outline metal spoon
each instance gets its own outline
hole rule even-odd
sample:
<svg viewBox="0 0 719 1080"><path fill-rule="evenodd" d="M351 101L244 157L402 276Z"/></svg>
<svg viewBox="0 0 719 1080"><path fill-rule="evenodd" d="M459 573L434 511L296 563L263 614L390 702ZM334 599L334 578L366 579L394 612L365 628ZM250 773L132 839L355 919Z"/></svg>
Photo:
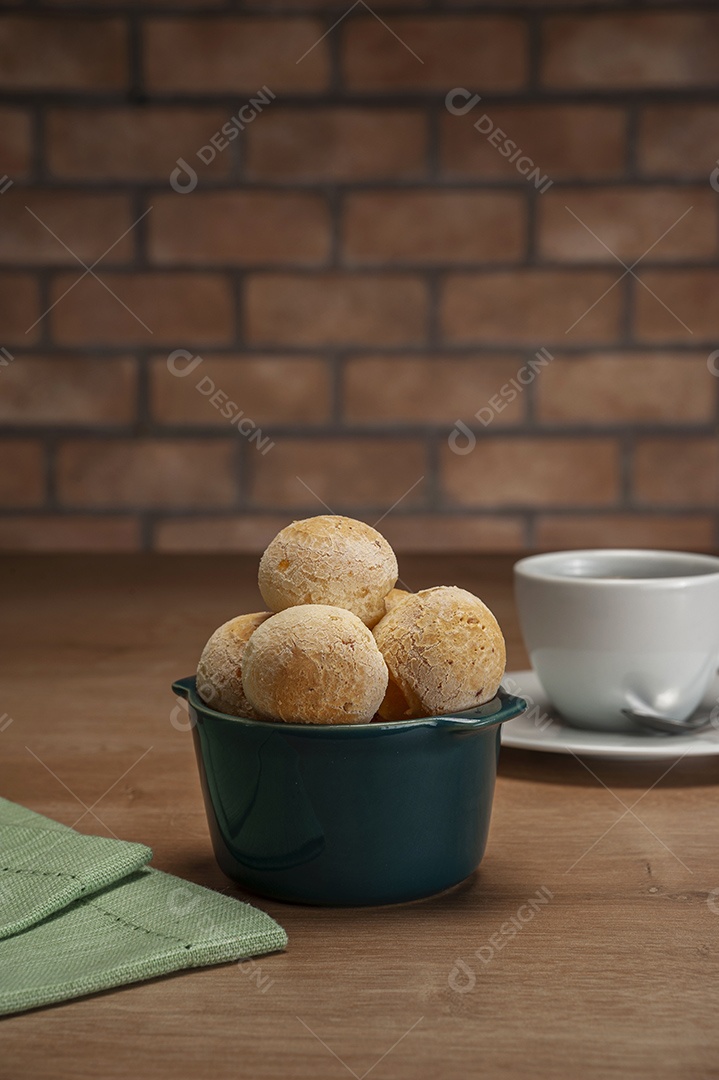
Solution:
<svg viewBox="0 0 719 1080"><path fill-rule="evenodd" d="M651 712L628 709L621 709L622 714L644 729L659 733L672 735L679 734L695 733L715 725L713 714L706 714L692 717L685 721L680 721L676 719L662 716Z"/></svg>

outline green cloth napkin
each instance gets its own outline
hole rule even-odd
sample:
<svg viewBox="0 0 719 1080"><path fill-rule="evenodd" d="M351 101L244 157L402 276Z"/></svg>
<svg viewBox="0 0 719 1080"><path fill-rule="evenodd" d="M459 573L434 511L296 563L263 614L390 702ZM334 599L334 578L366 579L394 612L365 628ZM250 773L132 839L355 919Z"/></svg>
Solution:
<svg viewBox="0 0 719 1080"><path fill-rule="evenodd" d="M105 878L122 864L144 863L150 849L116 840L92 845L77 843L104 839L82 836L64 826L0 799L0 858L7 871L0 876L0 923L7 935L0 942L0 1014L13 1013L184 969L229 961L283 949L287 943L285 931L268 916L247 904L148 867L137 869L110 885ZM28 923L21 909L23 898L35 915L33 924L17 933L6 928ZM107 845L116 845L114 854Z"/></svg>
<svg viewBox="0 0 719 1080"><path fill-rule="evenodd" d="M138 870L151 859L152 853L147 846L93 836L86 836L0 797L0 939L19 932L60 910L83 895L96 892Z"/></svg>

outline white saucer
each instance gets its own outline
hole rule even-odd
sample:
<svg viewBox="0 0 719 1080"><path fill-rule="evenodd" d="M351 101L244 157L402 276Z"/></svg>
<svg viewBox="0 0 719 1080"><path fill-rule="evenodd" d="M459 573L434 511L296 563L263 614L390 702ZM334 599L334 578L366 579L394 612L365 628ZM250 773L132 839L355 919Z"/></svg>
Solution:
<svg viewBox="0 0 719 1080"><path fill-rule="evenodd" d="M504 723L502 730L502 745L509 747L539 751L609 758L642 760L719 755L719 730L711 729L691 735L663 736L650 733L624 734L619 732L591 731L572 727L559 717L551 706L535 672L531 670L508 672L503 680L504 690L528 699L529 707L525 713ZM710 712L719 699L719 676L716 676L699 709Z"/></svg>

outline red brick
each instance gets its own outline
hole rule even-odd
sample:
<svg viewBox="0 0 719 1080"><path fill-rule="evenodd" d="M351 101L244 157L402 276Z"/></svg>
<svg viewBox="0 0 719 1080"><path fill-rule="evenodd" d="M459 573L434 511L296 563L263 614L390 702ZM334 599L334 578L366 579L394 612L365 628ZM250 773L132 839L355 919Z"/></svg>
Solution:
<svg viewBox="0 0 719 1080"><path fill-rule="evenodd" d="M543 370L536 386L537 413L540 420L553 423L612 424L658 422L709 422L714 416L714 403L704 355L674 356L660 353L626 354L599 353L585 356L557 358Z"/></svg>
<svg viewBox="0 0 719 1080"><path fill-rule="evenodd" d="M50 316L57 340L65 344L138 342L143 345L156 346L164 342L186 345L193 343L219 344L228 341L234 334L234 318L230 284L220 275L211 273L139 274L126 275L101 273L102 281L119 297L119 301L97 282L88 276L57 303ZM52 300L56 301L78 276L62 274L53 283ZM130 308L134 315L127 311L123 304Z"/></svg>
<svg viewBox="0 0 719 1080"><path fill-rule="evenodd" d="M221 357L205 355L202 364L185 377L174 376L168 369L167 356L155 358L151 365L151 395L153 415L158 422L168 424L226 425L230 422L210 400L214 394L213 385L237 404L234 415L241 410L259 425L288 423L311 425L330 419L331 389L329 368L324 360L315 358L271 356L263 357ZM203 385L202 391L198 390L198 383Z"/></svg>
<svg viewBox="0 0 719 1080"><path fill-rule="evenodd" d="M2 175L14 180L22 179L30 173L32 165L32 131L30 115L23 110L6 107L0 107L0 163L4 171Z"/></svg>
<svg viewBox="0 0 719 1080"><path fill-rule="evenodd" d="M619 514L539 516L536 525L536 547L546 550L612 547L663 548L677 550L714 550L714 522L710 515L692 515L662 516L661 515Z"/></svg>
<svg viewBox="0 0 719 1080"><path fill-rule="evenodd" d="M313 14L319 11L328 12L334 9L344 15L347 11L346 0L256 0L252 3L243 3L249 14L279 11L283 14L295 10L301 13L309 12ZM378 10L402 7L427 7L429 0L374 0L373 9ZM198 8L197 0L152 0L152 7ZM220 10L227 7L227 0L210 0L206 7ZM147 0L127 0L127 5L147 4ZM47 3L65 4L66 0L43 0ZM108 0L90 0L90 4L106 4ZM86 5L84 0L67 0L69 3ZM574 0L565 0L566 3Z"/></svg>
<svg viewBox="0 0 719 1080"><path fill-rule="evenodd" d="M657 438L643 440L636 446L633 473L633 490L637 503L661 506L719 507L719 439L707 438L664 439Z"/></svg>
<svg viewBox="0 0 719 1080"><path fill-rule="evenodd" d="M230 507L236 502L237 482L235 474L235 439L223 440L88 439L64 442L59 448L57 464L58 495L62 503L70 507L152 508L157 507Z"/></svg>
<svg viewBox="0 0 719 1080"><path fill-rule="evenodd" d="M127 552L139 550L141 543L139 522L135 519L122 516L99 517L76 515L34 515L26 516L0 517L0 550L8 551L77 552Z"/></svg>
<svg viewBox="0 0 719 1080"><path fill-rule="evenodd" d="M571 7L576 6L587 7L587 0L553 0L552 7ZM547 0L522 0L521 6L524 8L538 7L547 8ZM449 0L450 3L458 8L476 6L476 0ZM497 7L506 6L508 0L483 0L483 6L491 7L496 5ZM608 6L612 5L619 6L628 2L628 0L603 0L603 6Z"/></svg>
<svg viewBox="0 0 719 1080"><path fill-rule="evenodd" d="M153 0L150 6L146 0L123 0L122 7L132 8L141 7L163 8L168 7L185 9L186 8L197 8L197 0ZM86 8L106 8L109 0L43 0L43 6L50 7L67 7L80 6ZM220 7L224 0L210 0L206 7ZM113 1L112 6L117 6Z"/></svg>
<svg viewBox="0 0 719 1080"><path fill-rule="evenodd" d="M347 0L265 0L260 5L259 1L256 6L263 9L308 9L328 11L335 10L343 14L348 14ZM388 8L408 7L417 8L427 8L429 0L374 0L372 10L380 10Z"/></svg>
<svg viewBox="0 0 719 1080"><path fill-rule="evenodd" d="M225 91L254 95L266 84L275 95L285 92L318 90L326 87L329 76L328 48L323 20L315 18L242 18L149 19L145 29L145 65L147 84L152 91L179 91L183 93Z"/></svg>
<svg viewBox="0 0 719 1080"><path fill-rule="evenodd" d="M132 255L135 240L130 229L133 221L128 200L125 196L28 189L13 187L0 199L0 234L3 238L0 256L3 261L19 264L40 264L69 265L82 269L78 259L89 265L104 256L102 262L110 265L127 262Z"/></svg>
<svg viewBox="0 0 719 1080"><path fill-rule="evenodd" d="M516 146L507 148L506 156L473 126L486 112L480 103L466 116L443 115L441 123L441 150L443 172L450 177L490 178L497 177L519 181L523 179L511 159L518 148L535 163L542 173L552 179L568 177L612 177L622 172L624 167L626 119L622 110L609 106L581 105L536 105L488 106L487 114L494 123L493 132L498 126Z"/></svg>
<svg viewBox="0 0 719 1080"><path fill-rule="evenodd" d="M23 345L31 344L38 339L40 331L37 325L30 329L31 325L37 321L42 313L39 301L39 291L35 280L30 274L8 273L0 273L0 325L2 329L3 340L0 346L10 346L16 342Z"/></svg>
<svg viewBox="0 0 719 1080"><path fill-rule="evenodd" d="M102 424L126 424L135 417L136 376L135 363L131 358L111 358L95 359L21 356L0 370L0 420L14 425L37 424L91 426Z"/></svg>
<svg viewBox="0 0 719 1080"><path fill-rule="evenodd" d="M719 271L706 269L674 271L664 270L641 271L637 274L646 287L638 282L633 285L635 291L636 329L638 338L648 341L679 341L685 344L702 339L713 341L717 335L716 300L719 288Z"/></svg>
<svg viewBox="0 0 719 1080"><path fill-rule="evenodd" d="M245 136L245 164L248 177L285 182L295 180L343 180L417 178L425 173L427 135L425 118L421 113L407 109L375 108L322 108L307 110L274 107L262 116L262 122L248 126Z"/></svg>
<svg viewBox="0 0 719 1080"><path fill-rule="evenodd" d="M472 424L476 423L474 414L516 374L522 363L521 357L480 356L470 357L435 356L431 358L416 356L378 357L354 357L345 365L345 412L348 422L365 424L438 424L453 425L458 418ZM525 415L525 404L518 395L497 417L498 424L517 424Z"/></svg>
<svg viewBox="0 0 719 1080"><path fill-rule="evenodd" d="M37 17L21 15L6 15L0 22L0 88L36 91L43 89L99 91L122 88L128 76L127 31L123 20L115 18L51 17Z"/></svg>
<svg viewBox="0 0 719 1080"><path fill-rule="evenodd" d="M695 105L674 104L646 107L641 111L637 147L637 153L640 169L644 174L674 177L700 177L704 180L716 166L719 155L719 113L715 105Z"/></svg>
<svg viewBox="0 0 719 1080"><path fill-rule="evenodd" d="M254 455L251 488L252 500L257 506L271 508L302 508L313 513L323 513L329 505L332 512L360 506L381 508L380 512L389 510L396 501L404 510L423 505L426 499L427 481L421 479L426 473L425 451L421 441L386 438L365 439L346 438L342 439L280 439L270 454Z"/></svg>
<svg viewBox="0 0 719 1080"><path fill-rule="evenodd" d="M408 275L333 274L311 275L268 274L249 278L246 291L247 338L250 342L301 345L354 343L383 345L421 342L425 334L426 296L424 284L415 277Z"/></svg>
<svg viewBox="0 0 719 1080"><path fill-rule="evenodd" d="M521 257L525 247L526 210L524 196L506 193L434 192L367 192L348 196L345 209L344 231L346 259L355 264L387 263L504 262Z"/></svg>
<svg viewBox="0 0 719 1080"><path fill-rule="evenodd" d="M319 265L327 259L330 249L330 225L328 208L324 197L313 194L232 191L206 194L194 193L190 199L176 193L154 198L154 209L149 222L149 247L151 259L158 264L189 263L232 264L290 264Z"/></svg>
<svg viewBox="0 0 719 1080"><path fill-rule="evenodd" d="M23 439L1 439L0 444L0 457L2 464L0 471L0 505L11 507L30 507L42 505L45 493L45 472L43 447L39 442Z"/></svg>
<svg viewBox="0 0 719 1080"><path fill-rule="evenodd" d="M719 17L706 13L624 13L550 17L545 23L542 77L544 84L551 87L618 88L714 86L716 78L716 58L719 45Z"/></svg>
<svg viewBox="0 0 719 1080"><path fill-rule="evenodd" d="M517 270L510 272L452 275L445 280L442 301L442 327L446 339L453 342L476 343L508 342L545 344L554 341L570 345L578 341L601 342L609 341L618 333L621 306L619 289L612 286L619 275L613 271L550 271Z"/></svg>
<svg viewBox="0 0 719 1080"><path fill-rule="evenodd" d="M210 177L227 176L231 165L231 153L220 152L209 165L197 161L196 154L228 119L228 110L221 108L151 107L141 108L60 108L50 110L46 120L47 155L50 171L59 177L120 180L155 178L168 179L180 156L197 167L198 175Z"/></svg>
<svg viewBox="0 0 719 1080"><path fill-rule="evenodd" d="M511 90L523 86L527 76L528 55L526 30L521 20L496 16L430 17L400 16L388 18L386 26L370 14L365 17L348 20L343 32L343 66L348 87L353 90L447 90L456 86L473 86L480 81L484 90Z"/></svg>
<svg viewBox="0 0 719 1080"><path fill-rule="evenodd" d="M705 189L617 188L595 190L567 189L548 191L539 202L539 253L550 259L585 262L609 262L619 266L615 255L626 262L637 260L647 252L647 261L706 259L717 253L717 199L707 183Z"/></svg>
<svg viewBox="0 0 719 1080"><path fill-rule="evenodd" d="M524 547L524 523L519 516L491 516L408 514L390 514L380 524L379 529L398 553L464 553L473 555L479 552L520 552Z"/></svg>
<svg viewBox="0 0 719 1080"><path fill-rule="evenodd" d="M519 517L491 516L404 514L391 514L379 523L379 528L398 553L423 552L458 552L472 554L481 551L520 551L523 547L523 523ZM292 520L292 515L279 516L252 514L239 517L170 519L158 522L155 532L155 548L160 551L177 552L214 552L261 553L278 531ZM375 519L371 516L367 518L369 524Z"/></svg>
<svg viewBox="0 0 719 1080"><path fill-rule="evenodd" d="M447 446L442 449L441 468L444 488L451 503L472 507L501 507L604 506L615 502L619 492L619 449L612 440L599 438L578 440L557 438L549 439L492 437L479 439L472 453L460 457Z"/></svg>
<svg viewBox="0 0 719 1080"><path fill-rule="evenodd" d="M230 552L248 554L261 554L276 534L293 520L293 515L253 514L244 513L240 516L176 518L161 520L155 525L153 548L161 552Z"/></svg>
<svg viewBox="0 0 719 1080"><path fill-rule="evenodd" d="M196 8L199 0L123 0L122 8L145 8L144 15L149 9L182 8ZM112 0L42 0L43 8L73 8L77 6L81 8L108 8L108 6L119 6Z"/></svg>

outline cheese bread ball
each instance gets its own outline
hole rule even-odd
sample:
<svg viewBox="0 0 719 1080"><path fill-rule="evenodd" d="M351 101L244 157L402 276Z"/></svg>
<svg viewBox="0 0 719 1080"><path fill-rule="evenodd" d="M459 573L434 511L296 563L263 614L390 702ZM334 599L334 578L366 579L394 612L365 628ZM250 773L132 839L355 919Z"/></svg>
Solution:
<svg viewBox="0 0 719 1080"><path fill-rule="evenodd" d="M384 720L400 720L462 711L485 703L495 696L505 670L506 655L504 639L495 617L479 598L458 587L443 586L421 591L406 598L389 612L375 628L374 635L389 670L388 690L378 712Z"/></svg>
<svg viewBox="0 0 719 1080"><path fill-rule="evenodd" d="M263 599L271 610L278 612L297 605L322 604L344 608L352 612L368 626L374 626L385 614L384 598L394 586L398 575L397 561L391 546L375 529L360 521L338 515L321 515L294 522L281 531L268 546L260 562L258 582Z"/></svg>
<svg viewBox="0 0 719 1080"><path fill-rule="evenodd" d="M293 606L271 617L256 630L247 645L242 664L244 691L253 708L262 717L294 723L319 724L354 724L370 722L385 695L388 679L387 668L371 632L358 617L343 608L320 604Z"/></svg>
<svg viewBox="0 0 719 1080"><path fill-rule="evenodd" d="M389 592L384 601L385 607L385 613L389 613L393 609L406 598L413 595L410 591L395 587Z"/></svg>
<svg viewBox="0 0 719 1080"><path fill-rule="evenodd" d="M215 710L237 716L257 718L243 691L242 680L242 666L245 649L250 637L259 626L270 617L271 612L261 612L238 616L221 625L211 636L204 648L198 664L196 685L200 698Z"/></svg>

